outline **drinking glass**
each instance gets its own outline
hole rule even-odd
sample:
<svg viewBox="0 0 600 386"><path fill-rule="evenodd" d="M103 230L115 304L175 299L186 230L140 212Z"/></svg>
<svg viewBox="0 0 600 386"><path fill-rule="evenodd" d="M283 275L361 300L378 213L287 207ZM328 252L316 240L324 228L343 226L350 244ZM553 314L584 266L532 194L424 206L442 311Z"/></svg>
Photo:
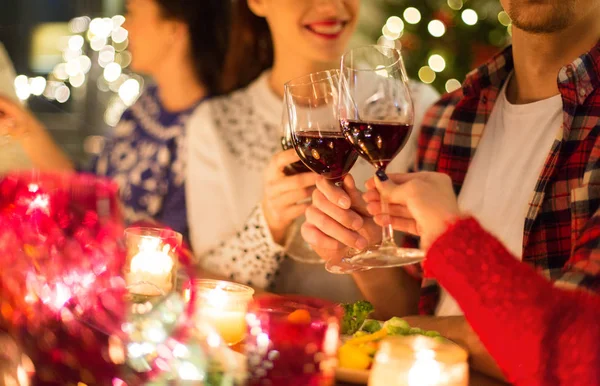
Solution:
<svg viewBox="0 0 600 386"><path fill-rule="evenodd" d="M341 60L339 95L339 117L344 137L365 160L375 167L377 176L381 179L387 178L385 172L388 165L406 144L412 130L414 115L413 106L408 83L400 51L394 48L379 46L366 46L353 49L344 54ZM383 226L381 243L358 252L352 251L342 262L353 271L357 268L380 268L400 266L417 263L423 260L424 254L420 249L398 248L393 238L393 229L387 220L389 225ZM389 207L386 197L381 196L382 214L389 214ZM340 267L336 265L327 269L334 268L336 273L340 273Z"/></svg>
<svg viewBox="0 0 600 386"><path fill-rule="evenodd" d="M339 328L342 312L340 306L321 299L299 296L280 296L269 295L259 297L251 304L247 316L248 332L245 343L245 348L248 366L248 385L325 386L333 385L335 367L337 362L336 353L339 342Z"/></svg>
<svg viewBox="0 0 600 386"><path fill-rule="evenodd" d="M300 233L301 225L307 220L303 214L294 221L288 230L284 244L284 249L287 256L296 261L308 264L322 264L323 262L320 256L316 254L309 244L303 239ZM282 135L281 142L283 150L293 149L292 133L287 106L287 99L284 95L282 119ZM301 161L298 161L286 166L284 170L285 175L289 176L312 171ZM311 202L310 198L305 201Z"/></svg>
<svg viewBox="0 0 600 386"><path fill-rule="evenodd" d="M328 70L307 75L288 82L285 86L285 94L291 132L292 142L301 160L310 170L321 175L338 186L342 186L342 182L358 158L358 154L350 143L344 139L338 118L339 72L335 70Z"/></svg>

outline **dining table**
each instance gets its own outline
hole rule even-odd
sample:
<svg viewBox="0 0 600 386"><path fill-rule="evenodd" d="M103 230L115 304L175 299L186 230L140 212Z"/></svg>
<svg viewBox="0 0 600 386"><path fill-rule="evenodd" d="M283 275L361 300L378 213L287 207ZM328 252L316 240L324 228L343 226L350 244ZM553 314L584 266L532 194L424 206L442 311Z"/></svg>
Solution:
<svg viewBox="0 0 600 386"><path fill-rule="evenodd" d="M469 386L505 386L509 385L509 384L493 378L487 376L476 371L472 370L469 375ZM334 386L360 386L360 385L337 381Z"/></svg>
<svg viewBox="0 0 600 386"><path fill-rule="evenodd" d="M510 384L486 375L474 370L471 370L469 376L469 386L505 386ZM205 278L209 278L217 280L229 280L221 276L207 272L202 272L201 276ZM335 382L335 386L356 386L357 384L348 383L339 381ZM259 288L254 288L257 295L272 294Z"/></svg>

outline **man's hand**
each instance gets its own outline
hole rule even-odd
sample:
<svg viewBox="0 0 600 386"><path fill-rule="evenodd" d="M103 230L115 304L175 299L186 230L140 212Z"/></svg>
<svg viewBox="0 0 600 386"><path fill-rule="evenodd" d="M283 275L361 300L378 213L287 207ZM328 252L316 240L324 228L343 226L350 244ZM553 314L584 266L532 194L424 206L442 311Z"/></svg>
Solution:
<svg viewBox="0 0 600 386"><path fill-rule="evenodd" d="M371 179L366 183L368 190L363 197L368 203L367 210L373 216L376 223L381 225L391 220L392 227L396 230L421 236L421 245L425 249L435 241L460 214L456 196L453 190L451 179L446 174L430 172L420 172L407 174L395 174L389 175L390 180L382 182L377 178ZM382 195L389 201L389 216L381 211L381 199Z"/></svg>

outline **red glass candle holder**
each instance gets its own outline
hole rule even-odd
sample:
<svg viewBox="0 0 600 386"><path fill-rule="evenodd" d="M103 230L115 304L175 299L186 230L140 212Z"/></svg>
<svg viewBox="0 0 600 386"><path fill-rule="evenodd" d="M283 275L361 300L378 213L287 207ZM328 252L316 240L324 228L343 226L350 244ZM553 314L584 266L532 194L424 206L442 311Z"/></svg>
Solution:
<svg viewBox="0 0 600 386"><path fill-rule="evenodd" d="M325 386L333 384L336 362L336 353L339 341L339 328L342 312L338 305L324 300L299 296L278 296L270 295L257 298L250 306L247 316L248 332L245 343L245 349L248 363L248 384L266 386Z"/></svg>

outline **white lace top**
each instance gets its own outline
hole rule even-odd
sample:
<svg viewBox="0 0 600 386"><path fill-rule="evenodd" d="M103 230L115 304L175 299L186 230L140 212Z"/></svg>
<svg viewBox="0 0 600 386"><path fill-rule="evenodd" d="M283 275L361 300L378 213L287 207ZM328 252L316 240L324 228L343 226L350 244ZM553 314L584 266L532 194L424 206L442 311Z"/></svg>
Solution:
<svg viewBox="0 0 600 386"><path fill-rule="evenodd" d="M281 150L281 131L282 101L271 90L268 83L269 72L265 72L247 88L205 102L195 112L189 121L188 142L188 164L186 186L191 243L195 254L204 268L227 276L232 280L264 288L273 284L284 259L281 247L272 240L260 206L263 193L263 173L272 156ZM415 129L410 142L389 167L390 172L405 171L415 157L416 147L416 133L426 109L439 98L437 92L429 86L414 82L411 87L415 105ZM373 167L359 159L352 172L359 186L364 186L364 182L373 175ZM349 276L327 275L327 287L336 288L336 279L351 280ZM325 272L323 265L312 265L313 269Z"/></svg>

